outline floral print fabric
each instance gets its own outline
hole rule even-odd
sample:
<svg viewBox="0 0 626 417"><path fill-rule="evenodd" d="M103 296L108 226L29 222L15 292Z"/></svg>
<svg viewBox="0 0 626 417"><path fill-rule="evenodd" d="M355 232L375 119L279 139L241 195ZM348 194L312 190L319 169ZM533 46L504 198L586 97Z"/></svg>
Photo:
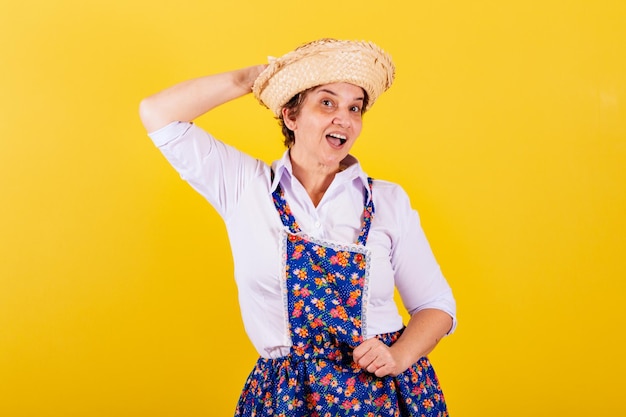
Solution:
<svg viewBox="0 0 626 417"><path fill-rule="evenodd" d="M434 371L427 358L423 358L398 377L377 377L360 368L352 359L352 350L364 340L363 302L367 289L368 267L368 251L364 250L374 210L373 199L365 200L361 231L356 245L340 246L321 242L302 235L279 186L273 194L274 202L283 224L290 229L285 244L285 296L292 345L290 354L282 358L274 359L260 358L245 384L236 411L235 416L304 416L319 417L352 416L411 416L442 417L448 415L444 398ZM375 336L390 346L401 335L400 331L390 334ZM369 179L370 191L373 182Z"/></svg>

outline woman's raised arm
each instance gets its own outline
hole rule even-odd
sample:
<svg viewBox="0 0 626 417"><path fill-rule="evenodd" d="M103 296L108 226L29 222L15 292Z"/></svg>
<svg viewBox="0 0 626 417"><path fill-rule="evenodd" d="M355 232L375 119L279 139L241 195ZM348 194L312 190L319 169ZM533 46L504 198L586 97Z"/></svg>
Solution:
<svg viewBox="0 0 626 417"><path fill-rule="evenodd" d="M257 65L236 70L188 80L175 85L142 100L140 104L140 117L144 126L149 133L157 130L174 121L189 122L216 107L231 100L242 96L250 92L254 81L266 65Z"/></svg>

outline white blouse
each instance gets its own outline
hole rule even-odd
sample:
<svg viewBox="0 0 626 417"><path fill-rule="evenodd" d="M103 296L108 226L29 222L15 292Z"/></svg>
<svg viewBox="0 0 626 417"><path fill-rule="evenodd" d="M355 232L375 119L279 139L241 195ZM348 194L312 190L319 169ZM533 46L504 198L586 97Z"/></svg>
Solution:
<svg viewBox="0 0 626 417"><path fill-rule="evenodd" d="M349 244L356 242L360 231L365 193L369 193L367 177L354 157L348 156L344 162L350 166L337 174L316 208L300 182L293 176L288 151L270 166L218 140L192 123L175 122L149 135L178 173L217 210L225 222L233 255L236 281L242 318L247 334L260 355L265 358L276 358L288 354L291 345L281 283L284 276L281 250L283 246L284 228L272 200L272 194L279 182L294 216L303 232L311 237L332 243ZM403 324L394 299L394 284L409 314L428 308L443 310L453 318L452 332L456 326L456 304L450 288L440 269L421 227L418 214L411 206L408 196L399 185L374 179L372 192L375 211L366 247L371 253L372 262L369 273L369 290L363 301L366 305L363 330L365 338L402 329ZM271 169L276 173L272 182Z"/></svg>

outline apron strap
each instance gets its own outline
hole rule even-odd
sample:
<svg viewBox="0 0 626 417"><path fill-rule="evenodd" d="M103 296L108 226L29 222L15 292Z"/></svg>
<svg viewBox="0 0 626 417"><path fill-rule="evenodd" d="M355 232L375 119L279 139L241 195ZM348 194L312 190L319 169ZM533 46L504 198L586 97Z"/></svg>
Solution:
<svg viewBox="0 0 626 417"><path fill-rule="evenodd" d="M289 206L284 197L284 193L279 183L272 194L272 198L277 211L284 226L288 227L291 232L295 234L301 232L301 230ZM374 216L375 209L373 201L373 179L368 176L369 195L365 189L364 192L364 208L362 218L361 229L356 243L365 246L366 244L372 220ZM273 169L271 172L271 177L273 182L274 174ZM370 197L368 202L368 194Z"/></svg>
<svg viewBox="0 0 626 417"><path fill-rule="evenodd" d="M364 194L364 209L362 217L362 222L361 231L358 238L357 243L361 245L365 246L366 244L370 229L372 219L373 219L375 211L375 207L373 201L373 179L370 177L368 177L368 183L370 192L369 194L371 197L368 202L368 194L366 191Z"/></svg>

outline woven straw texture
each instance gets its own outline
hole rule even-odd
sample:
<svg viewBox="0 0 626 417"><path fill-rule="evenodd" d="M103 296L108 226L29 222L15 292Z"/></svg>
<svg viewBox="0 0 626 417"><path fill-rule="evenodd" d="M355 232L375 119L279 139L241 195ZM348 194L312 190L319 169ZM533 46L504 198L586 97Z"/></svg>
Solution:
<svg viewBox="0 0 626 417"><path fill-rule="evenodd" d="M361 87L368 93L368 104L365 110L369 109L380 95L390 87L394 79L395 68L390 56L372 42L360 41L349 41L330 39L321 39L306 44L276 59L271 58L268 66L256 79L252 89L254 96L278 117L284 104L298 93L309 88L335 82L347 82Z"/></svg>

